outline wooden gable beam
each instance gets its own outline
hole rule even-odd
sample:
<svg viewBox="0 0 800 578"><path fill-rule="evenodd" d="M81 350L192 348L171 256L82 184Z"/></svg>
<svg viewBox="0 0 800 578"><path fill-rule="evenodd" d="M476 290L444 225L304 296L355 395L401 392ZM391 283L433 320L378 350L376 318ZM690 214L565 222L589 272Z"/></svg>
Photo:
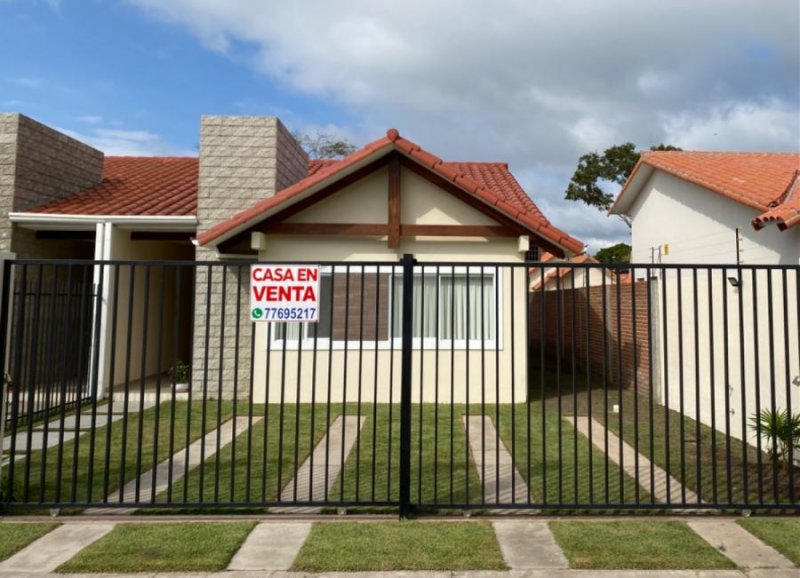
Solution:
<svg viewBox="0 0 800 578"><path fill-rule="evenodd" d="M399 247L401 234L401 226L400 222L401 212L401 167L399 155L394 154L389 164L388 187L388 248L395 249Z"/></svg>
<svg viewBox="0 0 800 578"><path fill-rule="evenodd" d="M224 252L228 249L245 242L249 245L249 237L251 232L267 232L275 223L279 223L301 212L316 203L338 192L386 165L390 162L389 156L384 156L347 175L314 193L300 200L249 228L235 235L219 245L220 252Z"/></svg>
<svg viewBox="0 0 800 578"><path fill-rule="evenodd" d="M402 165L425 179L429 182L451 194L463 202L496 221L502 224L517 235L533 235L532 242L559 257L565 257L564 250L549 240L522 226L514 220L491 208L479 199L466 192L450 181L440 176L426 167L406 157L402 157Z"/></svg>

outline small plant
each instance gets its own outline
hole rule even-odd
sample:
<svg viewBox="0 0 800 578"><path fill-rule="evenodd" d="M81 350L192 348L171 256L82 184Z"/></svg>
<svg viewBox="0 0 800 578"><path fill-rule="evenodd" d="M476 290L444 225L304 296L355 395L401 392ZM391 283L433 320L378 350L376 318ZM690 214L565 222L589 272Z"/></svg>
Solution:
<svg viewBox="0 0 800 578"><path fill-rule="evenodd" d="M191 369L189 365L180 360L178 360L175 366L171 368L169 372L171 377L173 377L175 384L181 384L188 383Z"/></svg>
<svg viewBox="0 0 800 578"><path fill-rule="evenodd" d="M787 410L775 411L764 409L758 414L753 415L750 419L751 428L755 430L759 438L765 439L770 446L772 458L782 465L784 472L788 470L790 454L794 452L800 456L800 413L792 414Z"/></svg>

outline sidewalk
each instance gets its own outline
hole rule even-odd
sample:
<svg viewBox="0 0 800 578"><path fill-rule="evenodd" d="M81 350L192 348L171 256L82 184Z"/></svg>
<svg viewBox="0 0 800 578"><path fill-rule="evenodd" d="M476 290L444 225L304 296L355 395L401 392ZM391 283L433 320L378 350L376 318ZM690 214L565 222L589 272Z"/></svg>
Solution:
<svg viewBox="0 0 800 578"><path fill-rule="evenodd" d="M393 576L432 578L450 576L467 578L500 577L558 578L603 577L706 578L751 577L800 578L800 570L779 553L746 531L728 517L682 519L691 529L716 549L736 563L740 570L672 570L664 571L642 570L577 570L569 568L566 558L553 537L548 526L548 518L511 519L505 518L487 518L491 523L509 571L408 572L375 572L310 574L287 571L311 530L312 520L261 519L234 556L226 571L209 573L139 573L134 576L162 577L225 576L233 578L263 576L285 577L306 576L356 577ZM118 523L139 524L156 524L173 520L158 520L127 517L118 519L112 521L107 518L99 520L57 519L62 525L0 563L0 578L27 576L131 576L131 574L69 574L55 573L55 569L90 544L106 535ZM191 521L198 523L230 521L229 517ZM370 522L362 518L351 520L354 524ZM14 517L1 520L15 522ZM342 522L341 517L330 520ZM321 523L327 522L316 518Z"/></svg>

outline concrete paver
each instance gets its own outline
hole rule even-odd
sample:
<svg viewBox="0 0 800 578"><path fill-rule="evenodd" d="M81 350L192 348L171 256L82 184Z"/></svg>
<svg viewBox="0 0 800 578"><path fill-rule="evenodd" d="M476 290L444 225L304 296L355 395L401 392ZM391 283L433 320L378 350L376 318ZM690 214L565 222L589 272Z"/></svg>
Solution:
<svg viewBox="0 0 800 578"><path fill-rule="evenodd" d="M137 480L130 481L123 488L123 503L140 502L144 504L155 500L156 496L169 488L170 480L174 484L182 478L187 468L191 470L200 465L202 459L209 459L216 454L218 437L220 449L230 444L235 434L237 436L243 433L249 428L251 418L244 416L233 420L229 420L208 433L204 437L194 442L189 446L177 452L172 457L158 464L154 471L150 470L140 475L138 482L139 491L137 496ZM87 514L97 515L108 514L127 514L131 512L131 508L93 508L86 511ZM119 502L119 492L115 492L107 497L108 502ZM262 417L252 418L253 425L261 421ZM153 491L153 476L155 472L155 488Z"/></svg>
<svg viewBox="0 0 800 578"><path fill-rule="evenodd" d="M665 470L654 464L644 455L638 453L638 476L637 472L637 452L633 447L605 428L600 422L587 416L579 416L577 420L577 430L587 438L591 429L592 444L607 454L609 460L618 465L629 475L638 481L640 487L649 493L653 491L656 502L679 504L683 502L685 491L685 501L689 504L702 504L697 494L687 488L683 488L679 480L669 475ZM570 416L565 418L571 424L575 424L575 418ZM622 464L620 464L620 443L622 448ZM608 446L606 449L605 440L608 434Z"/></svg>
<svg viewBox="0 0 800 578"><path fill-rule="evenodd" d="M274 524L264 523L257 525L234 556L227 570L246 570L251 571L284 570L289 569L311 530L312 523L296 523Z"/></svg>
<svg viewBox="0 0 800 578"><path fill-rule="evenodd" d="M561 549L556 542L546 522L508 521L496 521L492 524L505 561L511 569L539 569L568 568L569 564Z"/></svg>
<svg viewBox="0 0 800 578"><path fill-rule="evenodd" d="M795 567L791 561L734 522L730 521L711 522L707 521L688 521L689 527L720 552L742 568L763 569L791 569Z"/></svg>
<svg viewBox="0 0 800 578"><path fill-rule="evenodd" d="M344 464L342 460L342 448L344 448L344 461L346 461L366 420L364 416L359 416L338 416L331 424L326 434L315 447L312 453L299 468L294 477L286 485L281 492L280 499L287 502L298 500L303 501L308 500L323 501L336 482Z"/></svg>
<svg viewBox="0 0 800 578"><path fill-rule="evenodd" d="M464 427L469 426L468 440L472 455L483 484L485 501L488 504L499 504L526 503L528 499L528 486L524 479L514 466L512 458L508 450L502 441L490 417L486 416L464 416Z"/></svg>
<svg viewBox="0 0 800 578"><path fill-rule="evenodd" d="M0 564L0 572L14 574L43 573L52 572L59 566L73 557L82 549L104 536L113 529L114 524L64 524L45 535Z"/></svg>

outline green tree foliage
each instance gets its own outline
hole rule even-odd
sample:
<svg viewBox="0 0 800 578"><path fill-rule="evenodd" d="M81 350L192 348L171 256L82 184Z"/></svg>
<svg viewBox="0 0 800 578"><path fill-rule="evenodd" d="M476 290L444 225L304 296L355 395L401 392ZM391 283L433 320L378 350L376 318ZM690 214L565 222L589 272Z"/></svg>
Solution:
<svg viewBox="0 0 800 578"><path fill-rule="evenodd" d="M581 201L592 207L607 211L613 202L615 195L605 192L601 187L601 183L606 182L622 186L639 160L640 154L633 143L627 142L607 148L602 154L591 152L580 157L575 171L566 190L565 198L568 200ZM650 147L650 150L667 151L682 150L670 145L661 144L657 146ZM630 226L628 218L622 217L625 222Z"/></svg>
<svg viewBox="0 0 800 578"><path fill-rule="evenodd" d="M601 249L595 253L594 257L601 263L607 264L624 263L630 263L632 247L625 243L619 243L612 246Z"/></svg>
<svg viewBox="0 0 800 578"><path fill-rule="evenodd" d="M324 133L307 134L293 133L294 137L297 141L308 154L310 159L340 159L349 155L358 150L355 145L344 139L339 139L330 134Z"/></svg>

